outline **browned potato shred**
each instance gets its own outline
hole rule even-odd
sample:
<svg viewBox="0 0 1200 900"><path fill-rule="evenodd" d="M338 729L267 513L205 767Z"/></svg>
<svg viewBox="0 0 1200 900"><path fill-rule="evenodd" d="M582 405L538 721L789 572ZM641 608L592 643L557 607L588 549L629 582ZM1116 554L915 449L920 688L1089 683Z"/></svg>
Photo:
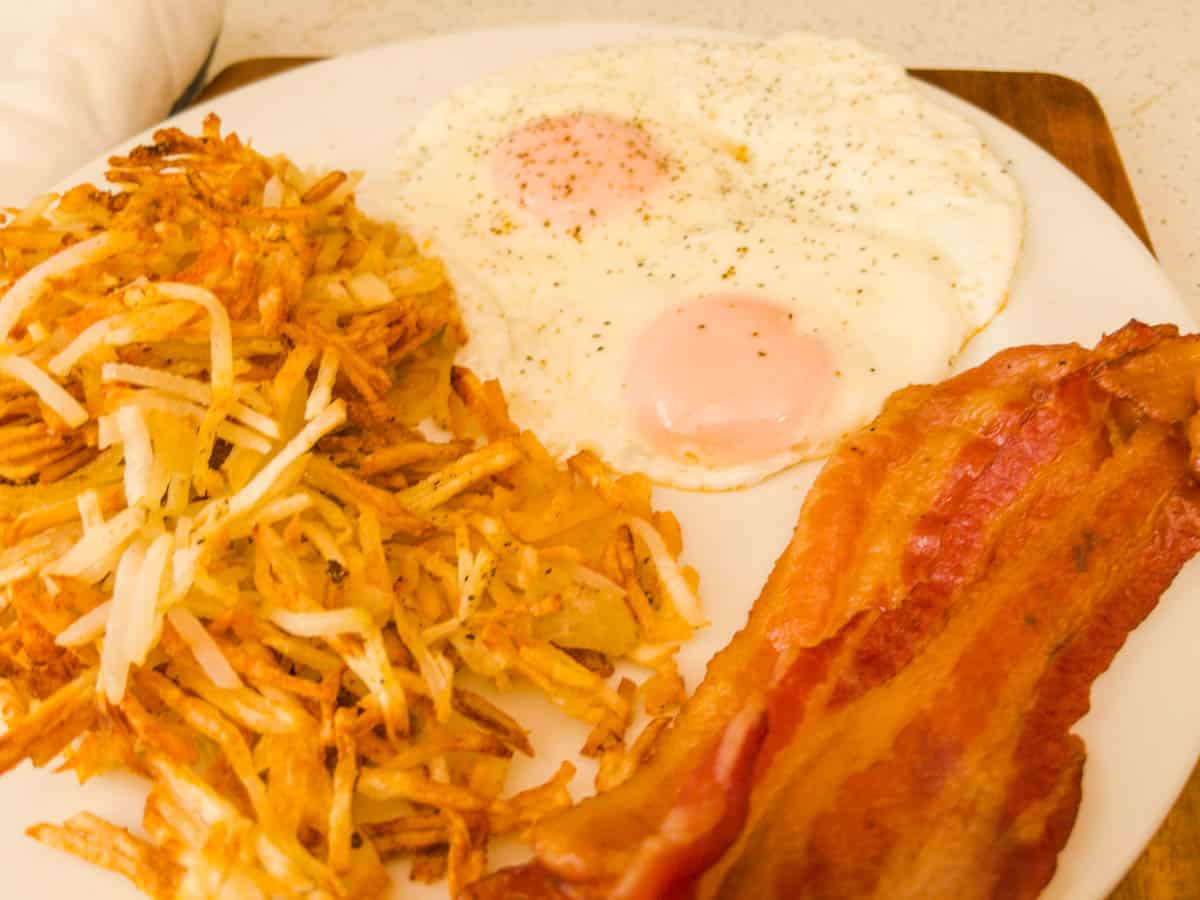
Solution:
<svg viewBox="0 0 1200 900"><path fill-rule="evenodd" d="M82 780L115 769L130 769L152 782L139 835L83 811L65 823L33 825L30 836L121 874L153 897L379 898L390 891L386 861L407 857L414 880L447 879L451 896L485 872L490 838L520 833L570 802L568 761L543 786L506 796L511 760L537 752L525 727L489 698L463 685L466 675L500 690L530 684L592 731L581 753L600 759L600 785L620 783L645 758L683 692L672 653L700 622L694 573L678 565L679 524L651 508L649 484L641 477L617 477L590 453L560 464L510 420L501 387L452 364L465 336L442 267L398 228L365 217L354 204L355 173L307 173L285 158L257 154L209 118L200 137L169 128L110 165L111 192L87 184L4 215L0 235L0 651L0 771L58 760ZM657 716L629 748L624 741L640 705Z"/></svg>

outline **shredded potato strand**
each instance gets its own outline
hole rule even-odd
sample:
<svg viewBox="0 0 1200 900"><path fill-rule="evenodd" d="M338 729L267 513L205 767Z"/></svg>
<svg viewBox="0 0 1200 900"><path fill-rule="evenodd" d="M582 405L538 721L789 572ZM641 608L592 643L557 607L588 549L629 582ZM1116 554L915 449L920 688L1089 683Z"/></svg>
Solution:
<svg viewBox="0 0 1200 900"><path fill-rule="evenodd" d="M176 395L197 404L207 405L212 402L212 388L207 384L159 370L118 363L105 363L100 371L104 382L118 382L158 389L170 394ZM230 417L252 428L266 437L274 439L280 436L278 424L269 417L250 408L241 402L235 402L230 409Z"/></svg>
<svg viewBox="0 0 1200 900"><path fill-rule="evenodd" d="M72 428L78 427L88 420L88 413L79 402L33 362L24 357L5 354L0 354L0 373L23 382L35 391L39 398Z"/></svg>
<svg viewBox="0 0 1200 900"><path fill-rule="evenodd" d="M112 600L105 632L104 645L101 658L100 679L101 689L110 703L119 703L125 692L131 655L130 644L137 612L136 580L146 551L145 541L139 541L125 550L116 569Z"/></svg>
<svg viewBox="0 0 1200 900"><path fill-rule="evenodd" d="M77 619L72 624L57 635L56 642L59 646L68 647L89 643L103 634L111 606L111 601L105 601Z"/></svg>
<svg viewBox="0 0 1200 900"><path fill-rule="evenodd" d="M25 311L36 302L48 288L51 280L66 275L73 269L104 258L120 249L123 243L116 235L110 232L103 232L43 260L10 286L0 301L0 339L7 340L11 332Z"/></svg>

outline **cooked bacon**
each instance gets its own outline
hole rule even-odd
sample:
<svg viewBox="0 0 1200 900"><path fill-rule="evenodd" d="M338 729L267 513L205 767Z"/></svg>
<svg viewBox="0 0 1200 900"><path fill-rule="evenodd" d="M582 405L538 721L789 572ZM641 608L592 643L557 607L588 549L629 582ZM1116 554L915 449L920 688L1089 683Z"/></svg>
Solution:
<svg viewBox="0 0 1200 900"><path fill-rule="evenodd" d="M546 821L534 833L538 863L480 882L468 896L662 898L1032 898L1049 882L1078 810L1084 746L1069 730L1087 710L1090 686L1200 544L1200 499L1188 436L1199 431L1196 394L1200 340L1133 322L1088 351L1076 346L1015 348L947 382L897 392L874 424L848 439L826 466L807 498L793 541L777 564L745 627L719 655L646 766L622 786ZM751 767L753 709L766 697L765 737ZM712 762L731 743L742 751L720 778ZM696 802L713 792L726 795L724 807Z"/></svg>

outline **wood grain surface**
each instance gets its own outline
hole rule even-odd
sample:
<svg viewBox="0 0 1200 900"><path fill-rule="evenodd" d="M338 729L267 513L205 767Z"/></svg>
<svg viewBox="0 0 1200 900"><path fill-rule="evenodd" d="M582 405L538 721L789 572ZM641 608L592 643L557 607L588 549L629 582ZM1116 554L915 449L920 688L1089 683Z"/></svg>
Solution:
<svg viewBox="0 0 1200 900"><path fill-rule="evenodd" d="M1151 243L1106 118L1096 98L1085 86L1065 77L1044 73L917 69L911 73L978 106L1025 135L1055 157L1107 201L1152 251ZM1108 900L1187 900L1200 897L1200 771L1198 767L1159 831ZM315 61L311 58L294 57L249 60L232 65L217 75L197 98L197 103L269 76ZM1140 779L1140 772L1129 772L1129 779ZM1121 829L1122 822L1113 822L1111 827Z"/></svg>

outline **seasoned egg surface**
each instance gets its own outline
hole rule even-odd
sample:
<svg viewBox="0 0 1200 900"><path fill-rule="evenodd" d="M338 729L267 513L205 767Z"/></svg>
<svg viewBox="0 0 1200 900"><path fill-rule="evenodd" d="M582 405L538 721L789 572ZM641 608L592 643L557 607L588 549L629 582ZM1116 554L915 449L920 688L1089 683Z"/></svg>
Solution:
<svg viewBox="0 0 1200 900"><path fill-rule="evenodd" d="M842 435L873 417L889 393L910 383L940 379L961 347L1002 305L1020 244L1022 212L1017 186L972 127L921 94L897 63L853 43L799 33L770 41L688 42L597 50L525 66L469 86L446 99L418 125L401 157L400 217L447 263L471 337L459 361L505 387L513 417L559 455L590 447L614 466L681 488L727 489L751 484L793 463L827 452Z"/></svg>

